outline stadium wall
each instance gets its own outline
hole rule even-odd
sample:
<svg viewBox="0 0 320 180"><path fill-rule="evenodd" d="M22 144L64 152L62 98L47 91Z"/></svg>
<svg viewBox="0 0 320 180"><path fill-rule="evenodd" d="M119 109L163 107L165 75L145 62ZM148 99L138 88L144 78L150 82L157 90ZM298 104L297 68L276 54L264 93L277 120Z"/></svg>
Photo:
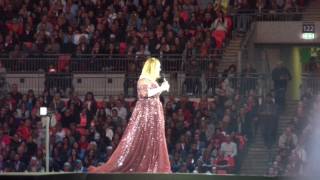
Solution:
<svg viewBox="0 0 320 180"><path fill-rule="evenodd" d="M269 21L265 21L263 22L257 22L256 25L256 29L254 33L254 42L258 44L304 44L308 45L313 44L319 44L320 42L320 22L316 21L316 22L291 21L281 21L275 22ZM315 26L315 35L316 35L314 40L305 40L301 38L304 23L313 23Z"/></svg>

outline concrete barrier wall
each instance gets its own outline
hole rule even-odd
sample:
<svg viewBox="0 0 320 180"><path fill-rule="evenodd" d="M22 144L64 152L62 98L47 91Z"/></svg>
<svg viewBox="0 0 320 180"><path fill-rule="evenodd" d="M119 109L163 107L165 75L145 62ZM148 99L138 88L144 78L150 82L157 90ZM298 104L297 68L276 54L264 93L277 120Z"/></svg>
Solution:
<svg viewBox="0 0 320 180"><path fill-rule="evenodd" d="M301 37L303 26L303 21L277 21L272 22L272 21L268 22L266 21L264 22L257 22L255 31L254 38L255 43L262 44L315 44L319 44L320 42L320 22L313 22L315 25L315 32L316 36L314 40L303 40Z"/></svg>

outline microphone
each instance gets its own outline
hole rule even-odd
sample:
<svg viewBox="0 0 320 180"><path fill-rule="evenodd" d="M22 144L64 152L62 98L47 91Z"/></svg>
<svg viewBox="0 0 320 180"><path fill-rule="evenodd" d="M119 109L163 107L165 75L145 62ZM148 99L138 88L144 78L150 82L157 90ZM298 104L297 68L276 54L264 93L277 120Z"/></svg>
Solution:
<svg viewBox="0 0 320 180"><path fill-rule="evenodd" d="M164 82L168 82L166 78L165 77L164 73L160 73L161 81ZM166 91L169 92L169 90Z"/></svg>
<svg viewBox="0 0 320 180"><path fill-rule="evenodd" d="M164 81L167 81L165 77L164 73L160 73L160 79L159 77L160 83L166 82Z"/></svg>
<svg viewBox="0 0 320 180"><path fill-rule="evenodd" d="M167 81L165 77L165 74L164 73L160 73L160 77L162 81Z"/></svg>

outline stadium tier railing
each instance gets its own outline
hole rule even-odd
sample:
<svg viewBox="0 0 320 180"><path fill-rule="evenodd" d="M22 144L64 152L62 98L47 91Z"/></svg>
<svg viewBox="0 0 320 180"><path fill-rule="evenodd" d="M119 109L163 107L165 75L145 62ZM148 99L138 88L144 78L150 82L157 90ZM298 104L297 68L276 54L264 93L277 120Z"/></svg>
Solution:
<svg viewBox="0 0 320 180"><path fill-rule="evenodd" d="M5 82L8 83L9 87L13 84L17 84L21 92L26 93L30 88L38 95L42 93L45 89L54 92L60 91L64 97L68 97L69 93L73 91L82 96L88 92L92 92L97 96L102 97L106 97L110 95L116 95L123 94L127 97L136 97L136 87L138 76L121 73L49 73L25 74L17 74L7 73L5 77ZM269 75L263 74L251 74L247 75L237 74L226 74L220 73L219 75L212 77L208 77L203 73L196 75L192 75L184 73L177 73L166 73L165 75L170 84L170 92L163 94L166 95L198 97L204 96L213 97L220 94L227 96L238 94L243 95L247 95L254 89L258 96L263 96L272 89L272 85Z"/></svg>
<svg viewBox="0 0 320 180"><path fill-rule="evenodd" d="M129 66L134 65L136 69L143 65L144 61L149 57L155 57L159 58L165 71L172 71L179 72L184 71L185 67L192 61L195 60L202 69L205 69L210 62L218 64L225 63L220 60L222 59L223 49L212 49L209 54L205 55L193 54L194 55L177 54L166 54L160 55L156 54L148 55L141 55L99 54L81 54L77 55L63 54L47 54L42 56L36 57L11 58L7 57L0 58L2 66L6 68L7 72L32 73L37 72L47 72L51 71L62 72L86 72L90 73L97 72L126 72Z"/></svg>

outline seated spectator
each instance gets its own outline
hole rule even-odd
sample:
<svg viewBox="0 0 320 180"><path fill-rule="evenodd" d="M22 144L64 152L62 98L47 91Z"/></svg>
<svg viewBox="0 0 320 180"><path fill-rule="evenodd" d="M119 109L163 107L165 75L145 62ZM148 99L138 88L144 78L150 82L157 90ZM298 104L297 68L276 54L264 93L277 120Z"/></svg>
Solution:
<svg viewBox="0 0 320 180"><path fill-rule="evenodd" d="M209 149L208 149L204 150L204 151L202 155L199 159L202 163L201 166L202 166L201 169L202 169L206 172L212 172L213 163L212 165L213 160L210 155L210 153Z"/></svg>
<svg viewBox="0 0 320 180"><path fill-rule="evenodd" d="M69 162L65 162L63 168L63 172L71 172L72 171L72 167L70 163Z"/></svg>
<svg viewBox="0 0 320 180"><path fill-rule="evenodd" d="M65 104L61 99L60 93L56 93L54 96L52 101L50 105L49 106L50 110L54 112L58 112L60 113L64 110L65 106Z"/></svg>
<svg viewBox="0 0 320 180"><path fill-rule="evenodd" d="M225 142L222 143L221 146L220 150L222 154L226 157L230 157L234 158L237 154L237 147L236 143L234 143L231 139L230 135L226 135L226 139Z"/></svg>
<svg viewBox="0 0 320 180"><path fill-rule="evenodd" d="M29 172L38 172L43 171L43 169L40 163L36 157L31 157L31 159L29 165L27 169Z"/></svg>
<svg viewBox="0 0 320 180"><path fill-rule="evenodd" d="M298 142L298 140L296 134L293 133L291 128L289 127L287 127L285 131L280 137L279 139L279 143L278 145L280 149L284 149L289 151L294 149L296 146Z"/></svg>
<svg viewBox="0 0 320 180"><path fill-rule="evenodd" d="M61 52L60 47L59 41L60 40L56 39L51 38L50 41L49 45L48 43L44 50L45 53L53 53L57 54Z"/></svg>
<svg viewBox="0 0 320 180"><path fill-rule="evenodd" d="M222 152L220 151L217 156L218 157L214 160L214 164L213 169L217 174L224 174L231 173L235 165L234 158L230 157L228 157L224 156Z"/></svg>

